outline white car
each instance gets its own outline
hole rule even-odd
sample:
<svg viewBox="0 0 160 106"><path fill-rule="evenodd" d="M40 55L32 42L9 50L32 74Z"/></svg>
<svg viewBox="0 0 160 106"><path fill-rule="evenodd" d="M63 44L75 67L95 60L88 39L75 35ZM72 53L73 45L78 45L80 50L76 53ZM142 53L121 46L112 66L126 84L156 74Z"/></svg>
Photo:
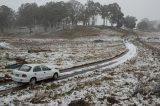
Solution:
<svg viewBox="0 0 160 106"><path fill-rule="evenodd" d="M58 78L59 74L59 70L58 70L54 68L50 68L50 67L45 65L31 64L25 64L23 65L19 68L15 70L13 70L13 72L11 76L12 76L12 80L18 82L29 83L34 85L37 81L39 81L51 78L56 79Z"/></svg>

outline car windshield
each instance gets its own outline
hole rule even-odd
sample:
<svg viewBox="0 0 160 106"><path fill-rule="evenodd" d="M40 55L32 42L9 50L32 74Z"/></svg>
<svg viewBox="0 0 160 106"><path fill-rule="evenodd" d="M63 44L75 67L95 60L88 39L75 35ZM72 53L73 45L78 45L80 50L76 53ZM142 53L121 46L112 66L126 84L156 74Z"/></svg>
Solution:
<svg viewBox="0 0 160 106"><path fill-rule="evenodd" d="M29 72L31 68L32 67L25 65L23 65L17 70L22 71Z"/></svg>

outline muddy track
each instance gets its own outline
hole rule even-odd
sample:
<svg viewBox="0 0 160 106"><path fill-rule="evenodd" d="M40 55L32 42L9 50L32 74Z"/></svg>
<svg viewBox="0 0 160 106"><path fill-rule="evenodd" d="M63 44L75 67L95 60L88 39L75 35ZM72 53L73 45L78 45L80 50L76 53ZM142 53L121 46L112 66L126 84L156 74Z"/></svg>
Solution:
<svg viewBox="0 0 160 106"><path fill-rule="evenodd" d="M76 66L69 68L61 70L60 71L61 73L72 72L74 73L64 75L59 77L57 80L60 80L75 76L76 75L82 74L87 72L95 70L101 68L108 66L115 63L116 62L109 62L123 56L124 55L129 51L127 50L125 50L125 51L119 54L114 57L107 59L95 62L90 63L77 66ZM20 84L22 85L18 85L15 87L3 90L0 91L0 95L4 95L9 93L14 92L25 89L25 88L29 87L29 84ZM43 82L48 83L54 81L51 79L44 81ZM78 69L82 69L83 70L81 71L75 72L73 71ZM106 63L107 62L109 63L102 65L98 65L101 64ZM87 69L83 69L84 68L88 68ZM40 84L41 82L37 83ZM90 68L87 67L92 67ZM7 81L6 83L8 83ZM10 83L12 83L11 81Z"/></svg>
<svg viewBox="0 0 160 106"><path fill-rule="evenodd" d="M128 50L125 50L125 51L113 57L108 59L102 60L96 62L88 63L82 65L76 66L69 68L60 70L61 73L72 71L78 69L82 68L96 65L100 64L111 61L112 60L118 58L122 56L128 52Z"/></svg>
<svg viewBox="0 0 160 106"><path fill-rule="evenodd" d="M73 74L69 74L59 77L58 81L59 80L66 79L66 78L73 77L73 76L85 73L91 71L105 67L111 65L115 63L116 62L111 62L105 65L104 65L100 66L102 65L98 66L98 65L95 67L88 69L76 72L72 73Z"/></svg>

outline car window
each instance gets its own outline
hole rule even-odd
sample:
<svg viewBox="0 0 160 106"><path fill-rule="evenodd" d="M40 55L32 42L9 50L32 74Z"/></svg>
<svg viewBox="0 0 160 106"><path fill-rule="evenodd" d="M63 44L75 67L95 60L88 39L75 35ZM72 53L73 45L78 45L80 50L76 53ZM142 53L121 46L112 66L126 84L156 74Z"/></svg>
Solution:
<svg viewBox="0 0 160 106"><path fill-rule="evenodd" d="M46 66L41 66L43 71L47 71L52 70Z"/></svg>
<svg viewBox="0 0 160 106"><path fill-rule="evenodd" d="M25 65L23 65L17 70L22 71L29 72L31 68L32 67Z"/></svg>
<svg viewBox="0 0 160 106"><path fill-rule="evenodd" d="M40 66L36 66L35 68L34 66L33 72L40 72L41 70Z"/></svg>

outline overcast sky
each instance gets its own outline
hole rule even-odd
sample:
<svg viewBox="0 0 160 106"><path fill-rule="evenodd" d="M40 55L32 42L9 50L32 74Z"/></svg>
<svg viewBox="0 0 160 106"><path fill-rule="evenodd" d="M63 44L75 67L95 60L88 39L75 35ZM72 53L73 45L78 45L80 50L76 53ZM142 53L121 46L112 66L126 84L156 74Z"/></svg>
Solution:
<svg viewBox="0 0 160 106"><path fill-rule="evenodd" d="M102 4L107 4L111 3L116 2L121 6L122 10L123 11L125 15L131 15L137 17L138 21L139 20L143 18L149 18L151 20L160 20L160 0L94 0L92 1L99 2ZM42 5L46 3L46 2L53 1L65 1L65 2L69 0L0 0L0 5L5 5L15 10L18 10L18 7L23 3L28 3L26 2L31 3L35 2L39 5ZM76 0L79 1L84 4L87 0Z"/></svg>

